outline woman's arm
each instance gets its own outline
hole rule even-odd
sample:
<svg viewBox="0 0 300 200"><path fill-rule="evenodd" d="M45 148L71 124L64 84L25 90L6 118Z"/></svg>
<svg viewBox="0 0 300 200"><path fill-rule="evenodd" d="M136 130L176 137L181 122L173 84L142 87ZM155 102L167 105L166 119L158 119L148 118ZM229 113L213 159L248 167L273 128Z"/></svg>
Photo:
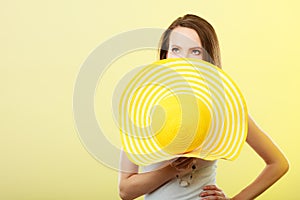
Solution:
<svg viewBox="0 0 300 200"><path fill-rule="evenodd" d="M138 173L138 166L131 162L126 155L124 151L122 151L121 154L120 170L119 179L119 193L120 197L124 200L131 200L148 193L152 192L167 182L176 177L175 175L182 176L192 171L192 166L195 162L195 158L179 158L172 162L166 164L158 169L154 171L143 173Z"/></svg>
<svg viewBox="0 0 300 200"><path fill-rule="evenodd" d="M232 199L237 200L242 199L244 200L253 199L262 193L272 185L288 171L289 165L288 161L284 155L280 150L274 143L255 123L253 119L249 115L248 131L247 142L264 161L265 161L266 165L264 169L260 174L254 181Z"/></svg>
<svg viewBox="0 0 300 200"><path fill-rule="evenodd" d="M169 164L163 166L159 169L154 171L143 173L138 174L138 166L131 162L128 158L124 151L122 151L121 154L120 168L119 181L119 193L120 197L124 200L131 200L148 193L150 193L176 176L178 172L176 169Z"/></svg>
<svg viewBox="0 0 300 200"><path fill-rule="evenodd" d="M288 161L281 151L267 135L258 127L250 116L249 116L247 142L264 161L265 161L266 165L265 167L258 177L250 184L239 193L231 199L234 200L251 200L257 197L277 181L281 177L288 171L289 165ZM213 185L204 187L204 191L199 195L205 199L212 199L216 195L222 197L219 199L230 199L226 198L222 190Z"/></svg>
<svg viewBox="0 0 300 200"><path fill-rule="evenodd" d="M157 170L150 172L138 174L138 166L131 162L122 150L121 157L121 166L119 178L119 193L120 197L124 200L131 200L143 195L149 193L153 191L171 179L175 177L177 172L176 169L168 165Z"/></svg>

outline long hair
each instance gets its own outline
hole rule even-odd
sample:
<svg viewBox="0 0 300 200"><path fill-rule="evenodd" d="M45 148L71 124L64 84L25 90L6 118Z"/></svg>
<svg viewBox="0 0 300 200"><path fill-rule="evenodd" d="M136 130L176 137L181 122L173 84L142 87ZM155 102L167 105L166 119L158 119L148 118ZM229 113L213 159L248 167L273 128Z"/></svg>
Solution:
<svg viewBox="0 0 300 200"><path fill-rule="evenodd" d="M169 47L169 41L170 35L173 29L179 26L182 27L190 28L196 31L201 41L203 48L205 52L203 60L207 61L221 68L221 60L219 44L215 31L211 24L202 18L198 16L190 14L185 15L185 16L177 18L168 28L163 34L160 40L159 49L159 55L160 59L166 59Z"/></svg>

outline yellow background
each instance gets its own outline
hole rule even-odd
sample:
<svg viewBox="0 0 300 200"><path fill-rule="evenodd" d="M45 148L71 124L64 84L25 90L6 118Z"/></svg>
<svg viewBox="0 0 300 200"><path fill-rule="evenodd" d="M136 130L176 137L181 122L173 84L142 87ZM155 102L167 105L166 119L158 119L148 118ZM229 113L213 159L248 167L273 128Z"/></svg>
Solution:
<svg viewBox="0 0 300 200"><path fill-rule="evenodd" d="M118 173L102 165L91 156L82 145L77 134L73 118L72 105L73 87L81 65L94 48L112 36L125 31L143 27L165 28L176 18L190 12L204 17L215 27L220 41L224 69L237 82L246 99L250 113L258 123L276 142L289 158L291 166L288 174L266 192L259 199L300 199L298 188L300 177L299 141L300 97L299 92L300 82L299 49L300 45L299 4L297 0L275 1L244 1L198 0L148 1L144 0L120 1L56 1L13 0L0 2L0 86L1 96L0 135L0 199L10 200L55 199L70 199L74 200L89 199L118 199L117 186ZM265 164L246 144L240 157L234 162L220 161L218 169L217 182L229 196L235 194L256 177Z"/></svg>

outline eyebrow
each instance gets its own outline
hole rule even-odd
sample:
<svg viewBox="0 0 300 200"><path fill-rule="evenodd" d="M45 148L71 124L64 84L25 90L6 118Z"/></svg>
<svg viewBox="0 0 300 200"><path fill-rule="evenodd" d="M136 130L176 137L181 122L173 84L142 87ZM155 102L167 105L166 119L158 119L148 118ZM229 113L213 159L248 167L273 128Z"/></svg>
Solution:
<svg viewBox="0 0 300 200"><path fill-rule="evenodd" d="M204 47L197 46L195 47L193 47L189 49L193 49L197 48L202 49Z"/></svg>
<svg viewBox="0 0 300 200"><path fill-rule="evenodd" d="M196 47L192 47L188 49L197 49L195 48L203 49L203 47L198 46L194 46ZM181 46L172 44L171 47L178 47L183 48Z"/></svg>

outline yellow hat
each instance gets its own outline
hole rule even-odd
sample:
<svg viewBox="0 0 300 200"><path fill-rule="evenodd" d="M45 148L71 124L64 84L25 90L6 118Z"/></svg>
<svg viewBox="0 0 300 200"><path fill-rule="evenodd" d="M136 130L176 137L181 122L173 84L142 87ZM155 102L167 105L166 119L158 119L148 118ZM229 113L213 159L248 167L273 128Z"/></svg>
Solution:
<svg viewBox="0 0 300 200"><path fill-rule="evenodd" d="M207 160L224 159L234 160L238 156L247 136L247 110L245 102L239 89L229 76L217 67L207 62L196 59L171 58L171 59L160 60L150 65L142 67L126 87L120 100L120 114L121 136L123 148L130 160L138 165L146 165L178 157L195 157Z"/></svg>

